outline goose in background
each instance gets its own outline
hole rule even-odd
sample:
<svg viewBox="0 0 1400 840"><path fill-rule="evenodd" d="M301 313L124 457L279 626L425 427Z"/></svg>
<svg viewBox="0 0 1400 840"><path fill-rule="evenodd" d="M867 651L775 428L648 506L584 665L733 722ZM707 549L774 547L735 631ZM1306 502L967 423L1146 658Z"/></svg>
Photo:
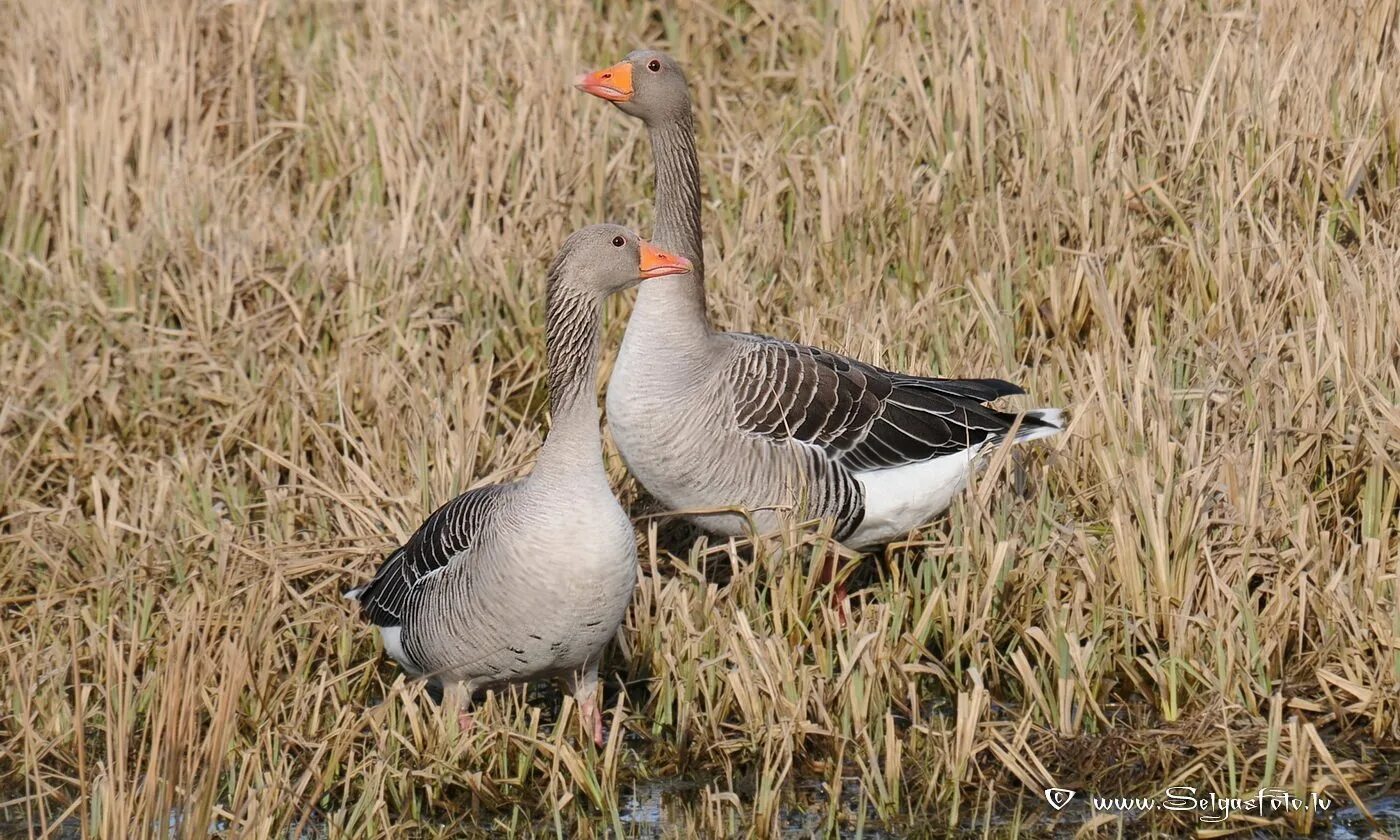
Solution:
<svg viewBox="0 0 1400 840"><path fill-rule="evenodd" d="M426 678L439 697L444 687L455 689L464 716L473 695L484 690L561 676L578 703L581 720L597 745L602 746L602 719L597 700L599 659L623 620L635 586L638 566L633 526L613 494L603 467L596 382L603 305L607 297L649 278L683 274L691 269L686 259L661 252L622 226L596 225L571 234L548 271L546 307L547 380L553 423L530 474L519 480L470 490L435 510L405 544L388 556L371 582L346 594L358 603L363 617L379 628L384 648L410 676Z"/></svg>
<svg viewBox="0 0 1400 840"><path fill-rule="evenodd" d="M693 270L678 281L641 287L610 382L606 402L610 431L629 469L652 495L673 511L748 508L760 533L777 529L784 509L801 519L832 519L834 538L854 549L869 549L903 537L946 510L976 467L976 456L1010 436L1016 443L1046 437L1064 429L1061 410L1041 407L1020 414L993 409L985 403L1024 391L1000 379L948 379L900 374L821 349L766 336L717 330L709 319L705 298L699 175L689 88L680 64L661 51L637 51L614 66L578 77L576 86L642 121L649 132L655 165L654 242L690 260ZM742 515L709 513L689 516L701 529L724 536L744 536L747 526Z"/></svg>

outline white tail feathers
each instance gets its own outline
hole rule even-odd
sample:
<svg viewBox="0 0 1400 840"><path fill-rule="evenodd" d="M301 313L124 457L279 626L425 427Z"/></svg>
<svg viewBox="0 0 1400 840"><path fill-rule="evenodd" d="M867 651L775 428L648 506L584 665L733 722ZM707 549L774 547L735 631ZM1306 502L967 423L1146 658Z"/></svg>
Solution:
<svg viewBox="0 0 1400 840"><path fill-rule="evenodd" d="M1023 423L1016 435L1016 442L1027 441L1056 435L1065 428L1067 422L1064 410L1056 408L1038 408L1025 411L1025 415L1050 425L1049 427L1041 426L1028 427Z"/></svg>
<svg viewBox="0 0 1400 840"><path fill-rule="evenodd" d="M1062 430L1066 424L1066 418L1064 409L1054 408L1039 408L1026 411L1026 414L1044 422L1048 423Z"/></svg>

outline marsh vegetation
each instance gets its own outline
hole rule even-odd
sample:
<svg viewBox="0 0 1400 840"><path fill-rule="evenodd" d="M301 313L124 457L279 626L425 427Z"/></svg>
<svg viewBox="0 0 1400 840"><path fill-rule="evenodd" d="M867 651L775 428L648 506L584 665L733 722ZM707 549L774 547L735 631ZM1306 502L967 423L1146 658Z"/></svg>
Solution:
<svg viewBox="0 0 1400 840"><path fill-rule="evenodd" d="M1033 834L1083 823L1091 833L1198 830L1194 814L1056 814L1043 788L1148 796L1176 784L1235 798L1268 787L1364 807L1396 785L1400 737L1400 205L1400 114L1393 1L1279 8L1261 3L822 2L522 3L517 2L0 2L0 674L0 825L32 835L291 837L444 836L529 830L560 835L827 832ZM818 572L835 549L814 525L756 546L671 540L612 453L609 474L638 521L642 582L604 673L610 739L596 751L557 692L491 698L466 735L396 670L341 597L440 503L469 486L519 475L544 433L542 269L569 230L607 219L649 230L650 162L643 129L569 87L571 76L644 44L665 46L686 64L696 96L712 310L719 324L812 342L910 372L1007 377L1074 418L1054 445L1000 453L946 518L848 571L854 599L844 622ZM1234 816L1223 827L1309 833L1327 820L1296 812ZM658 789L668 796L664 821L636 819ZM611 306L607 347L615 349L629 302Z"/></svg>

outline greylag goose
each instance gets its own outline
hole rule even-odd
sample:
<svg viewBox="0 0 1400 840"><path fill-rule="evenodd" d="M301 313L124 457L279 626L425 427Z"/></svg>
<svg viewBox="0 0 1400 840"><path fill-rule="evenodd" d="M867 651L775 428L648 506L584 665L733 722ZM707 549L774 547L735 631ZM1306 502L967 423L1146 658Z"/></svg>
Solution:
<svg viewBox="0 0 1400 840"><path fill-rule="evenodd" d="M407 542L387 557L371 582L346 594L360 605L363 617L378 627L386 650L410 676L426 678L439 698L445 686L458 688L463 716L473 694L483 690L550 677L563 677L578 703L581 719L597 744L602 745L602 721L596 700L599 657L620 626L636 582L637 564L633 527L609 487L602 456L596 383L604 299L647 278L684 274L691 269L687 259L661 252L623 227L597 224L571 235L549 269L546 302L547 382L554 420L531 473L521 480L474 489L437 508Z"/></svg>
<svg viewBox="0 0 1400 840"><path fill-rule="evenodd" d="M748 508L761 532L778 528L780 511L791 510L801 519L824 517L834 521L834 537L851 548L868 549L898 539L945 511L975 468L977 454L1011 435L1018 443L1057 434L1065 426L1061 410L1043 407L1018 414L995 410L984 403L1025 391L999 379L946 379L899 374L824 350L766 336L719 331L710 324L705 301L699 177L689 88L680 64L660 51L637 51L614 66L578 77L576 86L643 121L650 135L655 167L654 242L691 260L693 271L677 282L640 288L605 398L610 430L628 468L654 497L674 511ZM747 525L742 516L710 513L690 516L702 529L725 536L744 536Z"/></svg>

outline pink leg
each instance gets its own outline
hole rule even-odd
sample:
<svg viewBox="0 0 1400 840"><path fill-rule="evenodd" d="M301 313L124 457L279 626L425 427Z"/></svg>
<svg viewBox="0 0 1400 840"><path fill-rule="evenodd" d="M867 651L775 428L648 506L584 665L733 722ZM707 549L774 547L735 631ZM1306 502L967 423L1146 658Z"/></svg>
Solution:
<svg viewBox="0 0 1400 840"><path fill-rule="evenodd" d="M474 719L471 711L472 705L472 694L463 686L455 684L447 687L444 696L444 705L456 705L458 710L457 718L459 726L459 734L467 736L474 728Z"/></svg>
<svg viewBox="0 0 1400 840"><path fill-rule="evenodd" d="M588 663L582 671L569 677L569 688L578 705L580 720L585 732L591 734L595 745L600 748L604 745L602 716L597 702L598 686L597 663Z"/></svg>
<svg viewBox="0 0 1400 840"><path fill-rule="evenodd" d="M592 738L596 746L601 749L604 745L603 725L602 714L596 702L592 699L579 704L580 720L586 733L591 729Z"/></svg>
<svg viewBox="0 0 1400 840"><path fill-rule="evenodd" d="M837 584L831 595L831 605L837 612L839 626L845 627L848 619L848 594L844 580ZM819 581L823 584L830 583L836 576L839 570L839 557L834 552L825 559Z"/></svg>

